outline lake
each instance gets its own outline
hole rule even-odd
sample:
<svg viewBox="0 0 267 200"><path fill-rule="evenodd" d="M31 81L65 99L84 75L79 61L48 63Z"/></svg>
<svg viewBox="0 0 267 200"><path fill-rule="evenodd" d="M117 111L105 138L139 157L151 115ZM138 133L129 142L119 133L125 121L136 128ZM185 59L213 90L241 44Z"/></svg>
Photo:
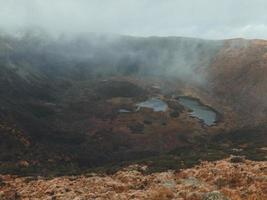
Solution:
<svg viewBox="0 0 267 200"><path fill-rule="evenodd" d="M148 108L153 109L154 112L165 112L167 110L168 106L166 103L158 98L151 98L147 100L136 104L137 108L137 111L141 109L139 108L145 107L143 108Z"/></svg>
<svg viewBox="0 0 267 200"><path fill-rule="evenodd" d="M203 123L209 126L213 125L216 123L217 119L217 114L214 110L207 106L203 104L197 99L196 99L189 97L179 97L178 100L183 106L190 109L191 110L190 115L193 117L195 117L202 121Z"/></svg>

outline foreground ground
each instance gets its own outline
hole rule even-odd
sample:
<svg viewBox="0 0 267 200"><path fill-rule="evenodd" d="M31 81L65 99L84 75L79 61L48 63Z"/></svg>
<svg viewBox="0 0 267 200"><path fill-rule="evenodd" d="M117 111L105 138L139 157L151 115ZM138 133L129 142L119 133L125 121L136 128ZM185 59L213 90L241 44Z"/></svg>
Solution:
<svg viewBox="0 0 267 200"><path fill-rule="evenodd" d="M238 200L262 200L267 199L267 161L254 161L246 160L241 157L234 156L227 159L214 162L203 162L199 165L189 169L181 170L180 172L170 171L150 174L146 174L146 166L133 165L119 171L112 175L88 174L80 176L66 176L54 178L36 177L20 177L5 175L1 176L0 188L0 199L62 199L66 200L71 199L81 200L94 199L102 200L107 199L122 199L120 200L137 199L161 200L168 199L204 200L212 199L225 200L229 199Z"/></svg>

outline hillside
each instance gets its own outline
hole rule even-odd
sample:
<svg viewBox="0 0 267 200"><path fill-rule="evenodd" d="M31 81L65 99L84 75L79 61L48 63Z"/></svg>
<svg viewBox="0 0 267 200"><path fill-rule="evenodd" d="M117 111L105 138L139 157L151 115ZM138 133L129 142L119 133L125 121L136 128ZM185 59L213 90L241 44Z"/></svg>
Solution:
<svg viewBox="0 0 267 200"><path fill-rule="evenodd" d="M0 173L55 175L76 174L99 167L109 169L111 164L115 169L132 162L153 162L152 171L159 171L171 168L180 168L180 161L185 161L185 165L189 167L195 165L201 160L214 160L223 158L235 152L233 149L242 149L241 154L253 159L262 160L266 159L265 153L257 150L266 146L266 96L264 92L267 84L264 76L266 69L266 41L237 39L222 41L215 41L175 37L157 37L141 38L125 36L113 36L89 34L78 38L67 38L55 39L40 32L17 37L9 36L1 36L0 43L0 158ZM199 102L212 108L218 114L218 122L212 126L206 126L202 121L190 116L190 110L181 105L177 100L180 96L187 96L197 98ZM158 112L145 108L137 111L137 104L150 98L157 97L169 107L165 112Z"/></svg>
<svg viewBox="0 0 267 200"><path fill-rule="evenodd" d="M230 40L225 42L224 46L217 55L211 66L211 90L214 92L214 96L218 96L234 108L238 112L242 113L243 119L248 123L257 123L258 121L266 119L266 95L265 93L267 85L267 80L265 76L267 69L267 53L267 42L263 40L253 40L249 41L240 39Z"/></svg>

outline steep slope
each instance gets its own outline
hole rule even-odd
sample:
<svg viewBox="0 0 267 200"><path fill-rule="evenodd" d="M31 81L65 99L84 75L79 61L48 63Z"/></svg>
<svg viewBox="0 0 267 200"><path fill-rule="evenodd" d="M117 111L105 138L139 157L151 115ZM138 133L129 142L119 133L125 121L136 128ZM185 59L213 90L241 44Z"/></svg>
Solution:
<svg viewBox="0 0 267 200"><path fill-rule="evenodd" d="M219 96L224 101L231 105L237 112L241 113L244 123L257 123L259 121L266 119L266 110L267 106L266 99L267 80L266 76L267 70L267 42L262 40L251 40L251 41L240 39L231 40L225 41L224 47L222 48L212 63L210 70L211 70L210 75L211 82L209 86L210 90L214 92L214 96Z"/></svg>

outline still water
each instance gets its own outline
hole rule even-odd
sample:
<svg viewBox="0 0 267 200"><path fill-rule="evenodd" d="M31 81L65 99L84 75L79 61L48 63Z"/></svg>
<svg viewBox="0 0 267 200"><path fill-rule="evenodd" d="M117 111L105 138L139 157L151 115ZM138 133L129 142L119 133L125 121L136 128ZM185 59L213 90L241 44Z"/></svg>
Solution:
<svg viewBox="0 0 267 200"><path fill-rule="evenodd" d="M181 104L186 107L193 111L191 111L190 115L199 119L205 123L206 125L210 126L215 124L217 119L217 115L216 112L209 107L202 104L196 99L195 99L188 97L179 97L179 99L178 99L180 103Z"/></svg>
<svg viewBox="0 0 267 200"><path fill-rule="evenodd" d="M151 98L147 100L136 104L137 108L137 110L138 110L143 107L145 108L149 108L153 109L154 112L165 112L167 110L168 106L166 103L158 98Z"/></svg>

